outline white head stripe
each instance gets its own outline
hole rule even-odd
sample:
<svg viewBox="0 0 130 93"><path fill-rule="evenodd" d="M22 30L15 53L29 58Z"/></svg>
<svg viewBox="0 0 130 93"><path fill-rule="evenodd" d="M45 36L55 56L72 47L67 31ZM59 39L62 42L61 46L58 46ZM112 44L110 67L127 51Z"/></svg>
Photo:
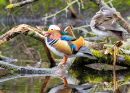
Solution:
<svg viewBox="0 0 130 93"><path fill-rule="evenodd" d="M58 26L54 25L50 25L49 29L60 30L61 30Z"/></svg>

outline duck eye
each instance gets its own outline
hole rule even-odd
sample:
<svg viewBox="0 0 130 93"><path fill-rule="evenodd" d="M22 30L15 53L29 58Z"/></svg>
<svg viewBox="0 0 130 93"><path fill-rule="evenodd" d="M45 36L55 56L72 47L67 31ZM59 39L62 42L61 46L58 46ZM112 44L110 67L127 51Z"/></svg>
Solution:
<svg viewBox="0 0 130 93"><path fill-rule="evenodd" d="M53 30L52 28L51 30Z"/></svg>

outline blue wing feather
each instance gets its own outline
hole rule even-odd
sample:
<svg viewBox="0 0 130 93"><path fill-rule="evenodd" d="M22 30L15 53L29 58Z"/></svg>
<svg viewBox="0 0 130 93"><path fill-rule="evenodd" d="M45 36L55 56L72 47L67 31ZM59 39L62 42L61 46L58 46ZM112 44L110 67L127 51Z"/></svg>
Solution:
<svg viewBox="0 0 130 93"><path fill-rule="evenodd" d="M73 37L65 35L62 35L61 38L61 40L70 41L77 40Z"/></svg>
<svg viewBox="0 0 130 93"><path fill-rule="evenodd" d="M72 48L73 49L76 51L76 46L74 44L71 46Z"/></svg>

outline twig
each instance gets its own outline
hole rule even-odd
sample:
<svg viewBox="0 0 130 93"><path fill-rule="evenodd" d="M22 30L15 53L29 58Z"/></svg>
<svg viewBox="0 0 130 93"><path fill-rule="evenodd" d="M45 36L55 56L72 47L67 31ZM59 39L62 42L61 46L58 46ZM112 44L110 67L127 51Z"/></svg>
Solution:
<svg viewBox="0 0 130 93"><path fill-rule="evenodd" d="M64 11L66 11L67 12L69 7L75 3L79 1L78 0L74 0L74 1L70 3L66 3L68 4L65 8L61 10L56 12L56 13L49 16L47 16L43 18L42 19L42 20L55 16L60 13Z"/></svg>
<svg viewBox="0 0 130 93"><path fill-rule="evenodd" d="M116 73L115 69L116 63L116 56L118 55L119 49L119 47L124 43L121 41L117 42L116 41L114 48L114 56L113 69L113 77L114 89L114 93L117 93L118 89L118 84L116 80Z"/></svg>
<svg viewBox="0 0 130 93"><path fill-rule="evenodd" d="M87 33L94 35L97 35L95 33L91 32L89 32L83 29L85 26L86 28L91 26L87 24L88 25L85 25L78 27L73 28L72 26L72 30L81 30L86 32Z"/></svg>
<svg viewBox="0 0 130 93"><path fill-rule="evenodd" d="M121 41L117 42L115 42L114 51L114 60L113 65L115 69L116 63L116 56L118 55L119 49L119 47L124 43Z"/></svg>
<svg viewBox="0 0 130 93"><path fill-rule="evenodd" d="M73 28L72 26L72 30L78 29L82 29L83 27L87 27L85 28L90 27L90 25L86 24L88 25L84 25L79 27Z"/></svg>
<svg viewBox="0 0 130 93"><path fill-rule="evenodd" d="M16 7L25 5L33 2L37 1L39 0L25 0L27 1L23 1L18 3L12 4L12 3L5 8L10 9Z"/></svg>

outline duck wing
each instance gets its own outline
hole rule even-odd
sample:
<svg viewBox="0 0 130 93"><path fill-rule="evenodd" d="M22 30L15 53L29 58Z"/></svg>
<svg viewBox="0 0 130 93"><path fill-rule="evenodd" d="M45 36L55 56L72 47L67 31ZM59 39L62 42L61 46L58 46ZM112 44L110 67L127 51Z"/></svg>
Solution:
<svg viewBox="0 0 130 93"><path fill-rule="evenodd" d="M123 28L114 20L106 20L108 21L104 21L103 23L98 26L98 29L105 31L115 31L128 32Z"/></svg>
<svg viewBox="0 0 130 93"><path fill-rule="evenodd" d="M62 35L61 38L61 40L63 40L67 41L69 46L70 46L72 51L78 51L81 46L84 45L84 41L83 37L81 37L78 39L75 38L67 35Z"/></svg>

